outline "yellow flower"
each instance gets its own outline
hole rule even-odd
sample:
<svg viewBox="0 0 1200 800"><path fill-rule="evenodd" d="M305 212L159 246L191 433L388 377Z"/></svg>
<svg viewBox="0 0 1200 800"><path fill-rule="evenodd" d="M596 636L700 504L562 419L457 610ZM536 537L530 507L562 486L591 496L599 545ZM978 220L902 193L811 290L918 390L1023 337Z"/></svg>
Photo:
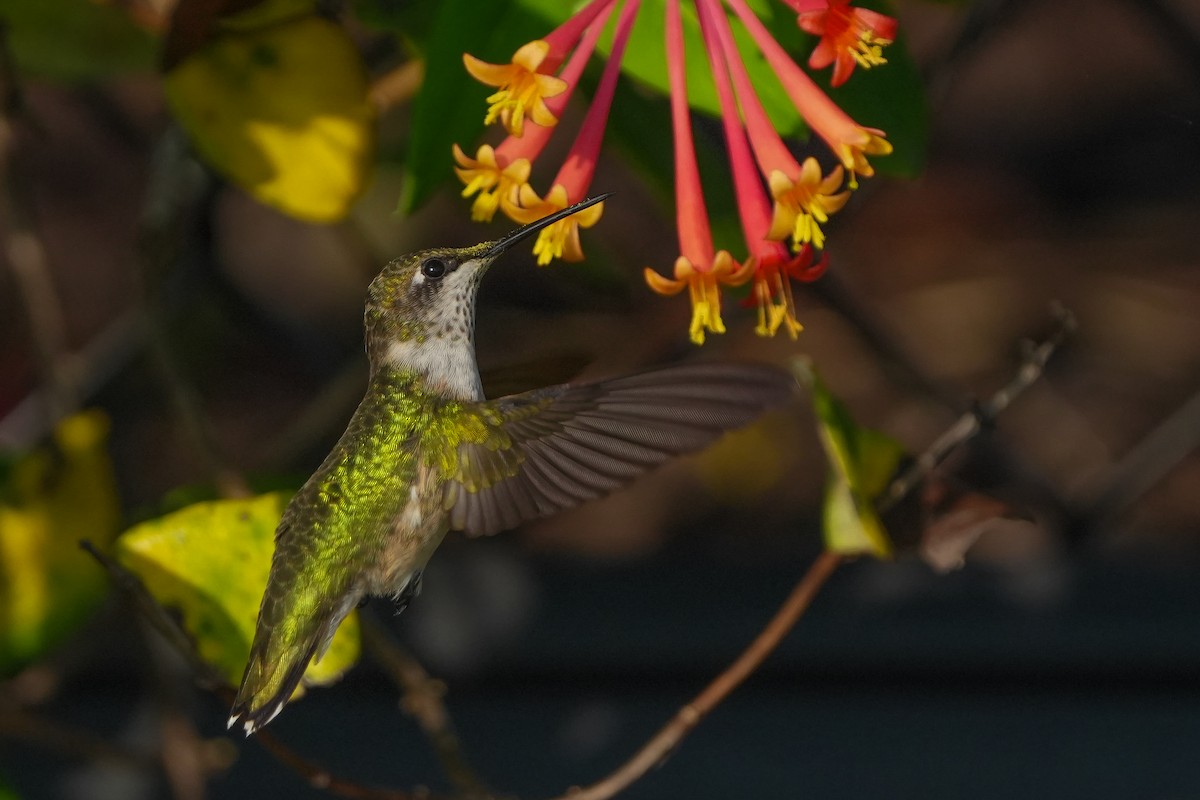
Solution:
<svg viewBox="0 0 1200 800"><path fill-rule="evenodd" d="M775 202L773 219L766 238L781 241L791 235L794 248L799 248L802 244L811 242L818 250L824 247L824 234L819 225L827 222L829 215L841 209L849 198L849 191L837 192L843 181L843 169L840 165L823 178L816 158L809 157L804 161L798 178L793 180L780 170L773 171L769 177L769 187Z"/></svg>
<svg viewBox="0 0 1200 800"><path fill-rule="evenodd" d="M694 344L701 345L705 342L706 331L720 334L726 331L721 315L720 284L735 286L743 284L754 274L754 264L739 265L726 250L716 252L711 269L700 270L685 255L677 258L674 267L674 279L664 277L648 266L644 271L644 277L649 287L658 294L666 296L675 295L687 287L692 305L692 318L689 328L689 337Z"/></svg>
<svg viewBox="0 0 1200 800"><path fill-rule="evenodd" d="M499 87L499 91L486 98L490 105L484 124L490 124L498 118L511 135L521 137L526 114L536 124L549 127L557 124L557 117L546 107L545 98L557 96L567 89L567 83L558 77L537 72L551 49L545 40L535 40L517 50L510 64L497 65L484 62L468 54L463 55L464 65L472 76L486 85Z"/></svg>
<svg viewBox="0 0 1200 800"><path fill-rule="evenodd" d="M548 265L555 257L570 262L578 262L584 259L579 236L579 228L591 228L602 216L604 203L600 202L564 219L543 228L536 241L533 251L539 266ZM544 197L540 198L527 182L520 187L520 206L516 208L505 208L507 214L518 223L527 224L565 208L577 201L570 198L567 188L562 183L556 183Z"/></svg>
<svg viewBox="0 0 1200 800"><path fill-rule="evenodd" d="M474 159L467 156L456 143L453 147L454 158L459 165L455 171L461 181L466 185L461 194L464 198L479 192L472 206L472 220L490 222L497 209L503 207L507 213L518 205L520 188L528 182L531 169L529 159L518 158L509 162L489 145L481 145Z"/></svg>

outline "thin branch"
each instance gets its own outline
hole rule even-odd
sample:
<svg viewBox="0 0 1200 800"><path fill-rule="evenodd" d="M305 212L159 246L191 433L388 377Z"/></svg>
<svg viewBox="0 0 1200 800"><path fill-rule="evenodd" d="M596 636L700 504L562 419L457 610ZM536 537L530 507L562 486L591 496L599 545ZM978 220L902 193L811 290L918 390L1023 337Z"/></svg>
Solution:
<svg viewBox="0 0 1200 800"><path fill-rule="evenodd" d="M144 619L161 635L170 646L186 659L199 683L206 688L215 690L227 685L220 674L200 658L190 637L164 607L158 603L138 577L87 540L82 540L79 546L95 559L106 571L117 588L131 600Z"/></svg>
<svg viewBox="0 0 1200 800"><path fill-rule="evenodd" d="M201 458L222 496L239 497L251 494L242 476L225 465L198 394L180 367L170 342L168 321L169 315L157 283L168 273L178 257L184 221L202 186L204 172L187 154L187 146L180 131L172 129L163 136L155 153L140 224L138 254L144 289L143 309L147 323L149 350L172 405L194 450Z"/></svg>
<svg viewBox="0 0 1200 800"><path fill-rule="evenodd" d="M417 59L403 63L373 80L368 92L368 98L379 115L411 100L419 90L424 79L425 61Z"/></svg>
<svg viewBox="0 0 1200 800"><path fill-rule="evenodd" d="M28 183L22 179L17 168L16 147L19 123L31 124L25 108L5 27L0 20L0 170L2 181L0 192L0 219L5 220L3 250L27 314L42 382L47 389L44 413L51 424L78 407L78 391L58 365L66 347L64 315L51 273L47 252L33 217L33 198Z"/></svg>
<svg viewBox="0 0 1200 800"><path fill-rule="evenodd" d="M158 766L159 761L156 755L135 750L116 744L108 739L89 732L59 724L21 710L12 709L0 712L0 738L18 740L89 761L139 769L152 769Z"/></svg>
<svg viewBox="0 0 1200 800"><path fill-rule="evenodd" d="M741 655L688 704L682 707L668 723L624 764L604 779L587 787L570 789L554 800L605 800L625 789L665 759L700 722L710 712L759 667L792 628L807 609L818 592L843 559L841 555L827 551L819 555L771 620Z"/></svg>
<svg viewBox="0 0 1200 800"><path fill-rule="evenodd" d="M1194 394L1178 409L1142 439L1106 473L1099 485L1088 493L1091 499L1083 508L1083 516L1092 523L1104 525L1138 500L1200 444L1200 390Z"/></svg>
<svg viewBox="0 0 1200 800"><path fill-rule="evenodd" d="M437 800L438 796L423 790L407 791L373 787L342 778L299 755L270 732L265 730L260 730L254 735L258 742L279 761L291 769L301 777L311 786L351 800Z"/></svg>
<svg viewBox="0 0 1200 800"><path fill-rule="evenodd" d="M667 757L698 724L708 714L761 665L798 621L830 576L845 559L841 554L827 551L817 558L767 625L741 655L691 702L681 708L671 720L624 764L601 781L584 788L572 788L554 800L606 800L622 791ZM920 456L911 467L894 480L875 505L882 514L918 487L926 476L956 448L964 444L1010 405L1014 399L1040 377L1049 358L1075 328L1074 317L1068 310L1056 309L1056 329L1046 340L1029 350L1013 378L984 404L961 417Z"/></svg>
<svg viewBox="0 0 1200 800"><path fill-rule="evenodd" d="M417 721L435 748L444 772L458 792L469 798L490 797L491 793L468 764L442 699L445 693L445 684L431 677L417 659L398 645L383 627L374 619L360 615L361 632L364 644L404 694L401 707Z"/></svg>
<svg viewBox="0 0 1200 800"><path fill-rule="evenodd" d="M880 513L888 511L911 492L940 464L956 449L973 437L986 425L991 424L1015 399L1041 376L1049 359L1058 348L1073 332L1076 326L1074 315L1067 309L1059 307L1054 310L1056 326L1053 332L1041 343L1029 349L1012 379L985 403L963 414L923 452L889 486L876 504Z"/></svg>

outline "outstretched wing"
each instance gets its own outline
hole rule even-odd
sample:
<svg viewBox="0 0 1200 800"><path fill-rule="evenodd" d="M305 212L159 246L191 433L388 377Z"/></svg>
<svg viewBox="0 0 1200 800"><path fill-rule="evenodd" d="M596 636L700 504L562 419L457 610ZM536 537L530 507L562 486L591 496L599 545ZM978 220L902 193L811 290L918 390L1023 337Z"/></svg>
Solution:
<svg viewBox="0 0 1200 800"><path fill-rule="evenodd" d="M485 432L458 446L457 473L448 484L445 500L451 527L475 536L492 534L606 494L672 456L701 449L727 431L745 425L769 407L783 403L793 395L796 381L784 371L757 364L699 364L678 366L589 384L566 384L502 398L465 412L476 416L474 428Z"/></svg>

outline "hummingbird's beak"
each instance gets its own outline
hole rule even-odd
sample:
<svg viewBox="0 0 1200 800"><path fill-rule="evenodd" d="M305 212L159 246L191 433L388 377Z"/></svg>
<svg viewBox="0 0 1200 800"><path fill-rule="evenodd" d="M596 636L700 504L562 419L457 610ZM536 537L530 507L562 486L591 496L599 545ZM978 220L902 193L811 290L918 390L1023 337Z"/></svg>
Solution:
<svg viewBox="0 0 1200 800"><path fill-rule="evenodd" d="M605 193L584 200L547 216L527 224L519 228L493 243L482 257L486 259L494 259L515 244L550 225L604 200L609 197L612 193Z"/></svg>

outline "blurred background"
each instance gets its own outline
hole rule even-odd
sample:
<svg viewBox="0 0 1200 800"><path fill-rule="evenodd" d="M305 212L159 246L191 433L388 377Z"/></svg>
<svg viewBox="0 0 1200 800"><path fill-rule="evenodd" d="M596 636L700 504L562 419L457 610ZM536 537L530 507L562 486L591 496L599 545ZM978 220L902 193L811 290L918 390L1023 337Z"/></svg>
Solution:
<svg viewBox="0 0 1200 800"><path fill-rule="evenodd" d="M1000 497L1029 520L988 529L957 572L941 576L905 550L894 562L857 561L842 567L777 653L627 797L1187 798L1200 796L1200 524L1200 91L1200 3L1185 1L1014 0L948 4L903 0L894 9L928 92L930 128L925 168L914 180L873 178L829 227L831 268L821 281L798 289L800 341L756 338L748 309L726 308L728 331L697 350L687 340L687 304L648 293L641 268L667 269L677 254L671 211L617 152L607 156L595 189L616 192L600 225L584 234L586 265L537 269L526 252L512 254L487 277L481 292L476 345L492 395L695 357L776 361L807 354L857 419L920 452L964 411L1011 380L1026 340L1047 333L1054 301L1074 311L1079 328L1035 384L945 473L956 485ZM170 125L158 76L137 70L81 81L27 75L19 88L41 130L6 128L8 200L0 226L8 245L0 275L0 448L24 451L48 435L39 325L57 331L60 365L86 406L105 410L125 526L211 492L233 473L259 488L298 487L335 440L366 386L361 326L364 287L387 260L415 248L492 239L505 227L474 225L452 185L411 216L396 216L409 107L399 102L381 117L372 181L344 223L302 224L191 166L172 179L199 189L182 226L156 228L156 162L186 146ZM366 608L448 686L445 700L471 765L498 793L547 797L607 775L744 648L821 549L820 504L827 468L808 404L801 400L701 455L672 464L613 497L485 541L449 537L426 571L422 596L399 618L383 600ZM115 595L73 638L0 685L0 797L65 798L323 796L254 742L224 734L225 702L193 685L187 666ZM313 691L271 726L278 736L314 762L368 784L447 789L434 753L378 664L366 659L333 688ZM33 229L44 247L49 305L30 304L12 243ZM388 50L349 14L349 26L367 54Z"/></svg>

